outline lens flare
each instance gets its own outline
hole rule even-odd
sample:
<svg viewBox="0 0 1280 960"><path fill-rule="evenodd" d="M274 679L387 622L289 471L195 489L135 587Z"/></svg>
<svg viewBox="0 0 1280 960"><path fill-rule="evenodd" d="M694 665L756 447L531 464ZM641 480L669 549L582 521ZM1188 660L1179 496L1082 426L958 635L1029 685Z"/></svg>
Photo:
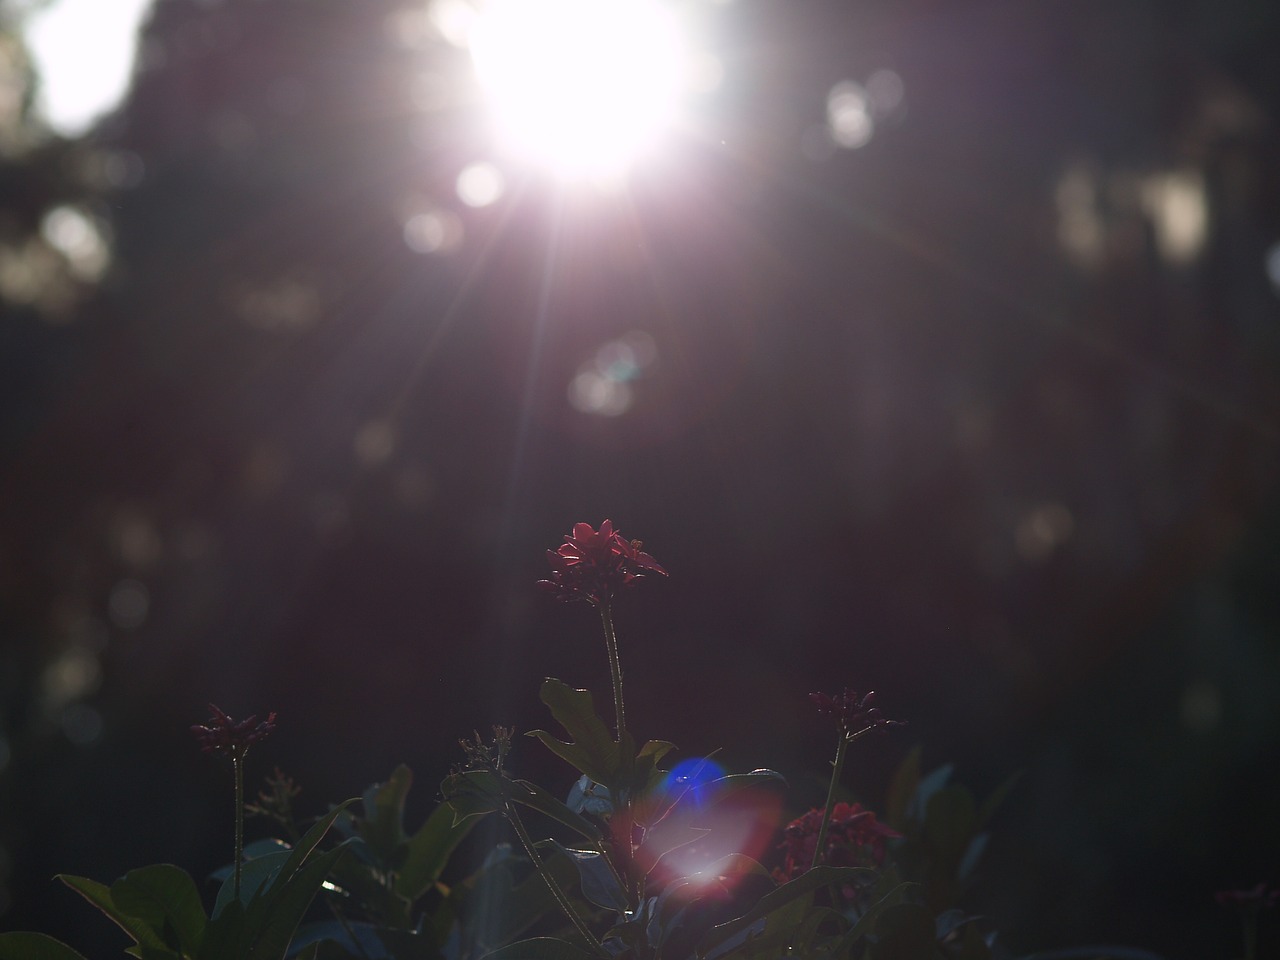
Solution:
<svg viewBox="0 0 1280 960"><path fill-rule="evenodd" d="M679 762L667 775L664 782L664 791L671 797L682 795L683 802L688 802L700 807L703 797L703 789L710 783L725 775L724 769L708 758L692 758Z"/></svg>
<svg viewBox="0 0 1280 960"><path fill-rule="evenodd" d="M764 779L757 785L725 788L731 780L717 763L707 758L693 758L677 764L664 779L661 808L665 813L656 830L674 820L702 832L701 836L665 852L656 865L657 875L669 879L699 876L708 884L714 882L730 888L743 879L743 863L760 858L776 841L776 831L781 815L781 794Z"/></svg>
<svg viewBox="0 0 1280 960"><path fill-rule="evenodd" d="M672 118L677 97L686 77L685 57L673 17L653 0L546 0L537 4L524 0L489 0L470 32L470 50L478 77L486 91L504 140L521 154L535 158L561 174L599 177L615 174L649 146Z"/></svg>

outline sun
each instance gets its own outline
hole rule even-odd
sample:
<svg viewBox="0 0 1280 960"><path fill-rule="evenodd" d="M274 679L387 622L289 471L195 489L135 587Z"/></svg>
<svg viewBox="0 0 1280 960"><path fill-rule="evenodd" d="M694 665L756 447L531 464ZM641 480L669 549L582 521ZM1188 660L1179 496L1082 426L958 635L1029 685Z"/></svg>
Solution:
<svg viewBox="0 0 1280 960"><path fill-rule="evenodd" d="M543 164L560 175L608 175L620 172L657 143L674 119L685 77L685 56L677 23L672 13L655 0L489 0L481 8L470 35L470 52L502 142L514 152Z"/></svg>

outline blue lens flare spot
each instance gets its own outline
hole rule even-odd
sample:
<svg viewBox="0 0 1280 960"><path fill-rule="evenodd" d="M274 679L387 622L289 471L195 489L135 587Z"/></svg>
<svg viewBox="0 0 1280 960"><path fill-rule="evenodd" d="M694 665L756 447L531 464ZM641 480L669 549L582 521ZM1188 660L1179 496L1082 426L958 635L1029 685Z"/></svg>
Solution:
<svg viewBox="0 0 1280 960"><path fill-rule="evenodd" d="M701 805L704 800L704 789L706 785L724 776L725 770L709 758L693 758L679 762L668 774L664 782L664 789L673 799L679 795L686 802Z"/></svg>

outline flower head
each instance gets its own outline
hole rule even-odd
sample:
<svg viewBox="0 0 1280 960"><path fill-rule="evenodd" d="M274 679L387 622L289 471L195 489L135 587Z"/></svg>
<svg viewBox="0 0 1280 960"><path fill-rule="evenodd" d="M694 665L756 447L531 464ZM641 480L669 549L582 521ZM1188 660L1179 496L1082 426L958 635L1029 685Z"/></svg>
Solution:
<svg viewBox="0 0 1280 960"><path fill-rule="evenodd" d="M651 572L666 576L667 572L652 556L642 550L641 540L624 540L614 529L611 521L605 520L597 531L587 523L577 523L558 550L546 552L552 571L550 579L539 581L538 586L562 601L584 600L596 605L606 604L617 590L643 577L644 573Z"/></svg>
<svg viewBox="0 0 1280 960"><path fill-rule="evenodd" d="M871 729L883 729L895 726L903 726L906 722L887 719L875 704L876 695L873 690L862 696L849 688L845 688L843 693L834 697L823 693L811 693L810 697L821 715L834 717L845 736L852 737Z"/></svg>
<svg viewBox="0 0 1280 960"><path fill-rule="evenodd" d="M822 862L837 866L880 866L886 857L886 840L901 838L900 834L877 820L875 813L858 805L841 802L834 805L825 843L826 849ZM805 872L813 861L824 810L815 808L790 823L783 831L784 842L778 848L784 851L783 865L774 872L778 882L785 882ZM854 899L855 891L845 890L846 899Z"/></svg>
<svg viewBox="0 0 1280 960"><path fill-rule="evenodd" d="M242 759L250 745L264 739L276 729L276 713L272 711L264 721L259 722L254 714L238 723L211 702L209 706L213 714L204 724L193 725L190 729L200 742L204 752L230 757L234 760Z"/></svg>

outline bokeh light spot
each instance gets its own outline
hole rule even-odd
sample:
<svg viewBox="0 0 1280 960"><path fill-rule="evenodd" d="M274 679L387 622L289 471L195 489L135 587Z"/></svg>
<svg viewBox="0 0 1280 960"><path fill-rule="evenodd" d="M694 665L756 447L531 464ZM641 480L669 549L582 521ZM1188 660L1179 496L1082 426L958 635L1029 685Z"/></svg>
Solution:
<svg viewBox="0 0 1280 960"><path fill-rule="evenodd" d="M845 80L832 87L827 96L827 119L829 134L836 144L847 149L857 149L871 140L874 130L874 123L866 90L859 84Z"/></svg>
<svg viewBox="0 0 1280 960"><path fill-rule="evenodd" d="M115 551L124 562L134 567L143 567L153 564L160 559L163 549L163 543L159 532L150 517L133 508L123 508L117 511L112 521L112 535Z"/></svg>
<svg viewBox="0 0 1280 960"><path fill-rule="evenodd" d="M77 136L114 105L127 89L134 57L138 26L151 0L61 0L37 11L31 19L26 38L41 79L37 103L44 117L55 130L67 136Z"/></svg>
<svg viewBox="0 0 1280 960"><path fill-rule="evenodd" d="M500 170L492 163L480 161L470 164L461 171L456 182L456 188L459 199L465 204L474 208L481 208L491 205L501 198L505 190L505 180Z"/></svg>
<svg viewBox="0 0 1280 960"><path fill-rule="evenodd" d="M1142 183L1141 202L1154 226L1157 250L1168 263L1185 264L1193 260L1201 250L1207 237L1208 221L1208 208L1203 177L1196 171L1174 171L1151 176Z"/></svg>
<svg viewBox="0 0 1280 960"><path fill-rule="evenodd" d="M903 80L894 70L881 69L873 72L866 80L865 90L874 114L883 117L896 112L902 107L905 95L905 86Z"/></svg>
<svg viewBox="0 0 1280 960"><path fill-rule="evenodd" d="M123 630L132 630L142 625L148 617L150 606L150 596L145 584L133 579L125 579L116 583L112 589L108 601L108 616L114 625Z"/></svg>
<svg viewBox="0 0 1280 960"><path fill-rule="evenodd" d="M1267 253L1265 266L1268 277L1272 285L1278 296L1280 296L1280 241L1271 246Z"/></svg>
<svg viewBox="0 0 1280 960"><path fill-rule="evenodd" d="M634 390L631 384L642 377L644 373L657 359L657 349L653 338L643 331L632 331L623 337L607 342L598 349L594 357L580 368L570 383L568 393L570 405L581 412L605 416L618 416L630 410L634 400Z"/></svg>
<svg viewBox="0 0 1280 960"><path fill-rule="evenodd" d="M1057 230L1058 239L1068 257L1080 268L1092 268L1098 266L1105 252L1105 228L1099 209L1097 177L1086 164L1075 164L1065 171L1057 183L1055 191L1055 203L1058 215Z"/></svg>
<svg viewBox="0 0 1280 960"><path fill-rule="evenodd" d="M90 746L101 737L103 730L103 719L99 711L90 705L82 703L74 703L62 710L61 725L63 733L70 742L78 746Z"/></svg>
<svg viewBox="0 0 1280 960"><path fill-rule="evenodd" d="M1053 501L1037 507L1027 513L1018 524L1015 534L1015 541L1019 555L1028 562L1038 562L1046 559L1073 534L1075 527L1074 518L1066 506Z"/></svg>
<svg viewBox="0 0 1280 960"><path fill-rule="evenodd" d="M377 466L389 460L394 452L397 440L396 430L392 424L384 420L374 420L363 424L354 437L353 447L357 459L366 466Z"/></svg>
<svg viewBox="0 0 1280 960"><path fill-rule="evenodd" d="M435 482L430 472L421 465L410 464L401 467L394 472L392 479L392 489L397 502L405 509L415 511L423 509L430 501L435 489Z"/></svg>
<svg viewBox="0 0 1280 960"><path fill-rule="evenodd" d="M572 406L581 412L605 416L618 416L626 412L632 405L633 391L627 384L615 380L595 370L585 370L578 373L569 384L569 400Z"/></svg>
<svg viewBox="0 0 1280 960"><path fill-rule="evenodd" d="M96 223L86 213L72 206L62 205L50 210L42 220L41 233L45 240L65 257L73 275L79 280L91 282L101 279L109 263L109 248L103 233Z"/></svg>
<svg viewBox="0 0 1280 960"><path fill-rule="evenodd" d="M461 220L456 214L446 210L431 209L413 214L406 219L403 229L404 240L407 246L416 253L425 254L436 254L447 253L457 248L462 241L464 230Z"/></svg>
<svg viewBox="0 0 1280 960"><path fill-rule="evenodd" d="M113 150L102 155L99 173L106 186L116 189L127 189L138 186L146 174L146 164L142 164L142 157L129 150Z"/></svg>
<svg viewBox="0 0 1280 960"><path fill-rule="evenodd" d="M46 667L42 679L42 691L46 707L54 716L58 716L66 705L95 691L101 682L102 676L101 666L97 656L93 651L81 645L72 645Z"/></svg>
<svg viewBox="0 0 1280 960"><path fill-rule="evenodd" d="M301 330L312 326L319 317L322 305L320 293L314 285L295 277L283 277L258 284L244 286L233 295L233 310L251 327L268 332L280 332Z"/></svg>

